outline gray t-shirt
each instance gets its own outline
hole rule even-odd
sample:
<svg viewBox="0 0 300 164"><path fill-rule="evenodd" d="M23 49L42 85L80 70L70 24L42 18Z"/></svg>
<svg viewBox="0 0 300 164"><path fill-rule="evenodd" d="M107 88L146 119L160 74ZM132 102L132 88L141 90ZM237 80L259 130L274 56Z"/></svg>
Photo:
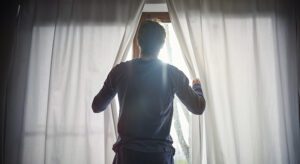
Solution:
<svg viewBox="0 0 300 164"><path fill-rule="evenodd" d="M94 112L100 112L104 110L116 94L118 94L120 108L118 126L118 130L119 136L117 141L114 145L112 150L117 151L121 147L123 147L137 151L150 152L174 152L175 150L172 146L173 142L170 133L173 111L173 102L174 94L176 94L186 107L190 111L195 114L202 114L205 107L205 103L200 84L195 84L192 89L189 85L189 81L182 71L171 65L164 63L157 59L146 60L142 59L133 59L133 60L121 63L114 67L109 74L101 90L95 97L93 103L93 108Z"/></svg>

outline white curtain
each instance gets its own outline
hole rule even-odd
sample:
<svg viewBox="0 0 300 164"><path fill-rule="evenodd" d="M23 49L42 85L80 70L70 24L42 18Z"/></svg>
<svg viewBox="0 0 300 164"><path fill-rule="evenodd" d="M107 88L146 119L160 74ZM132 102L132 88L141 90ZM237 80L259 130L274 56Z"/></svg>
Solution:
<svg viewBox="0 0 300 164"><path fill-rule="evenodd" d="M279 0L260 0L256 1L246 0L237 1L233 0L166 0L173 25L190 71L194 77L200 77L207 102L207 107L203 117L194 117L192 121L192 150L191 163L228 164L295 164L300 162L299 142L300 138L299 131L298 89L296 39L296 6L295 2ZM206 149L204 147L206 141Z"/></svg>
<svg viewBox="0 0 300 164"><path fill-rule="evenodd" d="M114 156L112 145L116 140L115 124L116 120L116 108L108 109L103 113L97 114L92 113L91 105L93 98L101 88L104 81L112 66L123 60L135 33L142 10L145 1L135 0L59 0L55 1L47 0L30 1L21 6L21 12L18 30L18 40L11 67L7 98L7 112L5 144L5 163L10 164L94 164L111 164Z"/></svg>

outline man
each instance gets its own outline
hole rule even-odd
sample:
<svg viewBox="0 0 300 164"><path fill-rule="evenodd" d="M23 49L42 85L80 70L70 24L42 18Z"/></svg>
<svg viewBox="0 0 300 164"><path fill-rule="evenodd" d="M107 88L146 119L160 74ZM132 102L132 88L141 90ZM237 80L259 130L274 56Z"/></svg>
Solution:
<svg viewBox="0 0 300 164"><path fill-rule="evenodd" d="M173 111L173 102L174 94L176 94L190 112L198 115L202 114L205 108L205 101L202 92L199 79L193 80L193 89L189 85L189 81L182 71L171 65L166 64L157 59L158 54L164 43L166 34L164 29L159 23L152 21L145 21L141 26L138 33L138 41L140 46L141 52L140 58L121 63L113 68L107 78L102 89L95 97L93 101L92 108L95 113L104 111L117 92L118 94L120 108L118 126L119 137L113 148L116 154L113 164L174 164L173 157L175 150L172 146L172 139L170 135L170 130Z"/></svg>

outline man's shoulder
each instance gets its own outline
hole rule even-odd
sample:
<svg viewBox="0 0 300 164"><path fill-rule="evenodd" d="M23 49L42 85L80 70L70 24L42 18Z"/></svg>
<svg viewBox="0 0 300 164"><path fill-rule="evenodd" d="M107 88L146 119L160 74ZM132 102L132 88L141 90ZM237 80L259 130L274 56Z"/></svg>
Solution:
<svg viewBox="0 0 300 164"><path fill-rule="evenodd" d="M136 59L134 59L130 60L121 62L120 63L115 66L118 66L120 68L128 67L129 66L135 63L136 63Z"/></svg>
<svg viewBox="0 0 300 164"><path fill-rule="evenodd" d="M170 64L166 64L167 66L167 68L169 71L170 72L173 74L182 74L183 72L175 66Z"/></svg>
<svg viewBox="0 0 300 164"><path fill-rule="evenodd" d="M111 73L116 74L121 74L125 72L123 71L128 71L129 67L130 69L134 63L134 62L133 60L129 60L129 61L120 62L120 63L116 65L112 68Z"/></svg>
<svg viewBox="0 0 300 164"><path fill-rule="evenodd" d="M180 71L176 66L166 63L166 65L169 70L176 71Z"/></svg>
<svg viewBox="0 0 300 164"><path fill-rule="evenodd" d="M125 61L123 62L118 63L120 64L115 65L113 69L118 70L120 70L125 69L123 68L127 66L132 63L129 61Z"/></svg>

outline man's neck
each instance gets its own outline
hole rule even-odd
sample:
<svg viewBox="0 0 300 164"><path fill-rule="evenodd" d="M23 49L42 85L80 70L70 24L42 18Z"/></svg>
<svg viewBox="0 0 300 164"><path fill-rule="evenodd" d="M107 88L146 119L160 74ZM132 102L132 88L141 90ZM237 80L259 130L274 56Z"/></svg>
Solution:
<svg viewBox="0 0 300 164"><path fill-rule="evenodd" d="M145 55L141 54L140 57L142 60L150 60L157 59L157 55Z"/></svg>

